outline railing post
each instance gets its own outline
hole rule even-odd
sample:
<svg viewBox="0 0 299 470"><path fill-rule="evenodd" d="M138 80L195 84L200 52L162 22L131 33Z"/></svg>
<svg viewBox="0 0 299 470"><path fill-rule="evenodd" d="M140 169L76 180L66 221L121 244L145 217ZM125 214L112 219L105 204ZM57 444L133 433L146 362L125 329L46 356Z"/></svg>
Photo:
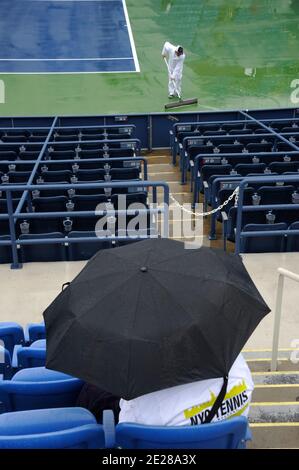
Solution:
<svg viewBox="0 0 299 470"><path fill-rule="evenodd" d="M18 257L16 240L15 225L13 214L14 213L12 199L11 191L7 190L6 192L7 208L9 219L9 224L11 240L12 257L12 261L11 268L13 269L17 269L21 268L21 264L19 262Z"/></svg>
<svg viewBox="0 0 299 470"><path fill-rule="evenodd" d="M165 238L169 238L169 188L167 184L164 184L164 226L163 235Z"/></svg>
<svg viewBox="0 0 299 470"><path fill-rule="evenodd" d="M235 253L238 254L240 253L241 243L241 239L240 241L241 236L242 222L242 215L243 200L245 183L240 182L239 191L239 196L237 206L237 218L236 222L235 241Z"/></svg>
<svg viewBox="0 0 299 470"><path fill-rule="evenodd" d="M271 371L276 371L277 369L278 345L279 341L280 323L281 318L282 300L284 280L284 276L281 274L279 274L277 291L275 308L274 321L273 339L272 348Z"/></svg>
<svg viewBox="0 0 299 470"><path fill-rule="evenodd" d="M278 270L279 275L277 292L275 310L274 326L273 335L272 349L271 366L271 371L276 371L277 369L278 345L279 341L280 323L281 318L282 302L284 282L284 277L291 279L299 283L299 274L297 274L280 267Z"/></svg>

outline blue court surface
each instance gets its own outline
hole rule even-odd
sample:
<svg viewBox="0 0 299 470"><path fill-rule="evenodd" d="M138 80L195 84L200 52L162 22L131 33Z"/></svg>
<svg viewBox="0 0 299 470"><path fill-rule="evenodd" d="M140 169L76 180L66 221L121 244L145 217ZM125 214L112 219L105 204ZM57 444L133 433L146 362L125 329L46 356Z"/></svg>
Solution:
<svg viewBox="0 0 299 470"><path fill-rule="evenodd" d="M0 5L0 73L57 73L132 72L139 71L139 67L125 1L126 0L1 0Z"/></svg>

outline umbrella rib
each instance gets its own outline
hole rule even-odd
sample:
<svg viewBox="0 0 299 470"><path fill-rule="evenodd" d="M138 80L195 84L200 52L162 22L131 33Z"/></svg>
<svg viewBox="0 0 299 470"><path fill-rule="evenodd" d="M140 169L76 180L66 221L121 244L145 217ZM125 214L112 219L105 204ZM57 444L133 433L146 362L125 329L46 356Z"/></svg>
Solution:
<svg viewBox="0 0 299 470"><path fill-rule="evenodd" d="M131 360L132 354L131 356L132 344L133 343L132 339L130 339L129 346L128 365L127 364L128 375L129 379L131 376ZM136 318L136 314L137 312L140 299L141 291L141 285L139 288L138 295L135 308L134 315L132 321L132 326L136 325L135 324ZM152 251L152 248L150 248L147 254L145 264L147 264L148 259ZM129 383L131 383L131 380L129 380ZM128 389L127 392L128 394Z"/></svg>

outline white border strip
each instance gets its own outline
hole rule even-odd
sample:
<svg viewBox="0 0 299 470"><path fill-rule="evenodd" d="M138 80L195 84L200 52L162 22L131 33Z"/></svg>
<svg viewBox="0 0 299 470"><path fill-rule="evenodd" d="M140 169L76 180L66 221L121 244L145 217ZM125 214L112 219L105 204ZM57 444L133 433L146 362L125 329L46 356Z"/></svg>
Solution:
<svg viewBox="0 0 299 470"><path fill-rule="evenodd" d="M1 72L0 70L0 76L5 75L21 75L19 76L26 75L69 75L86 74L84 75L91 74L119 74L136 73L135 69L130 71L90 71L64 72ZM39 1L43 1L45 0L41 0Z"/></svg>
<svg viewBox="0 0 299 470"><path fill-rule="evenodd" d="M38 58L26 59L20 59L22 58L16 59L10 59L0 58L0 61L7 62L15 62L13 61L20 62L28 62L32 61L43 62L47 62L54 61L52 62L61 61L108 61L129 60L134 60L134 58L132 57L116 58L112 57L114 58L56 58L46 59L42 58L36 59Z"/></svg>
<svg viewBox="0 0 299 470"><path fill-rule="evenodd" d="M140 68L136 50L135 45L134 39L133 37L132 30L129 17L127 8L126 4L126 0L122 0L123 8L127 26L131 47L135 65L136 72L138 73L140 72Z"/></svg>

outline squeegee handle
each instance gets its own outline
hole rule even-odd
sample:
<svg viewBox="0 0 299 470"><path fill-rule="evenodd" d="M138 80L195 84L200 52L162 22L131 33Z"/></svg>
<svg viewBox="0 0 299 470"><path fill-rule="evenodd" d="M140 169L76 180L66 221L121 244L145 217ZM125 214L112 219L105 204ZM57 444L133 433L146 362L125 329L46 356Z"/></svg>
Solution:
<svg viewBox="0 0 299 470"><path fill-rule="evenodd" d="M164 59L166 66L168 70L169 75L170 73L169 66L167 60L165 56Z"/></svg>

